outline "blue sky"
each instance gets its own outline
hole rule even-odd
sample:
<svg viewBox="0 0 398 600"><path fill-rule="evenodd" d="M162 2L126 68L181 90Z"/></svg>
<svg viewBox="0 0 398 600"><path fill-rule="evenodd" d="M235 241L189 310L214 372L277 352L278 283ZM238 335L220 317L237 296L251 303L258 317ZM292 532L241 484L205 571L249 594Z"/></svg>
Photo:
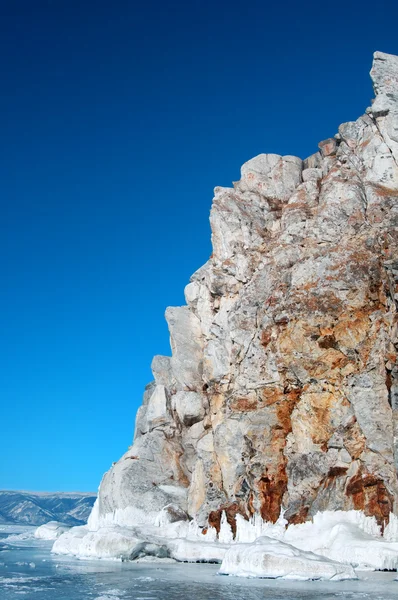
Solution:
<svg viewBox="0 0 398 600"><path fill-rule="evenodd" d="M358 118L373 96L369 74L374 49L398 54L398 4L394 1L329 3L311 2L149 2L86 0L0 0L1 118L0 321L0 422L0 488L40 490L96 490L103 472L129 447L133 433L135 412L140 403L144 385L151 380L150 364L153 354L169 354L168 331L163 317L166 306L183 304L183 290L191 274L206 261L211 251L208 218L214 186L227 186L239 178L239 165L262 151L306 157L316 151L318 142L336 133L339 123Z"/></svg>

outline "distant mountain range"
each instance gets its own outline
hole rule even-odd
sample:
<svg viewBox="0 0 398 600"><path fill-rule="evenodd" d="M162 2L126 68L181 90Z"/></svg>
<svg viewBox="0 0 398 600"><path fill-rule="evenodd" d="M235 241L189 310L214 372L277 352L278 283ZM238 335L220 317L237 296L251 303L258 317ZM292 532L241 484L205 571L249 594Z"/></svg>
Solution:
<svg viewBox="0 0 398 600"><path fill-rule="evenodd" d="M86 524L89 515L96 498L96 493L64 492L37 492L15 491L0 490L0 524L29 525L41 525L51 520L60 521L72 526Z"/></svg>

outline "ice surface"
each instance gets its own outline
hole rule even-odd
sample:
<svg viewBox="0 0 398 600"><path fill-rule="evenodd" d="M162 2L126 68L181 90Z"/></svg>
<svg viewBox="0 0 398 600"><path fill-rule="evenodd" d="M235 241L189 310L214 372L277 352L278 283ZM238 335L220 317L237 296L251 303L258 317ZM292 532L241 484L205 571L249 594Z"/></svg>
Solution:
<svg viewBox="0 0 398 600"><path fill-rule="evenodd" d="M264 536L259 538L253 543L232 545L225 554L220 570L220 574L233 575L248 577L277 578L305 580L333 580L358 579L352 567L319 556L311 552L303 551L281 541Z"/></svg>
<svg viewBox="0 0 398 600"><path fill-rule="evenodd" d="M359 580L333 581L305 581L217 576L220 565L167 563L167 558L155 563L142 561L126 562L103 560L79 560L70 556L56 556L50 554L50 543L32 537L28 545L24 541L2 552L0 543L0 600L15 600L22 598L37 600L93 600L104 597L108 600L128 600L132 599L153 600L185 600L193 598L197 600L290 600L324 600L341 597L350 600L397 600L398 582L394 581L397 573L359 573ZM8 534L0 530L0 540ZM36 563L36 568L32 570L29 563Z"/></svg>
<svg viewBox="0 0 398 600"><path fill-rule="evenodd" d="M0 529L0 531L5 530L9 535L3 537L2 541L12 544L19 544L30 540L34 537L34 533L37 528L30 526L5 526Z"/></svg>

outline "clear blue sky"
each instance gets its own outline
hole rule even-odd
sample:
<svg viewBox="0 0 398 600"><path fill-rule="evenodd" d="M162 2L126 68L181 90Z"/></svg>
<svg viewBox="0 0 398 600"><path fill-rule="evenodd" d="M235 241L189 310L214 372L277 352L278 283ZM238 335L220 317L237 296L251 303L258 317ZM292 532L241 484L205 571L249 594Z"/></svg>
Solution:
<svg viewBox="0 0 398 600"><path fill-rule="evenodd" d="M183 304L183 289L191 274L206 261L211 251L208 219L213 187L237 181L241 164L261 151L306 156L316 151L318 141L335 134L339 123L357 118L369 104L373 92L368 74L374 49L398 54L398 3L394 1L301 2L229 1L173 2L121 0L0 0L1 116L0 343L0 488L42 490L96 490L103 472L126 450L132 439L135 415L145 384L151 380L150 364L153 354L169 354L168 331L163 317L166 306Z"/></svg>

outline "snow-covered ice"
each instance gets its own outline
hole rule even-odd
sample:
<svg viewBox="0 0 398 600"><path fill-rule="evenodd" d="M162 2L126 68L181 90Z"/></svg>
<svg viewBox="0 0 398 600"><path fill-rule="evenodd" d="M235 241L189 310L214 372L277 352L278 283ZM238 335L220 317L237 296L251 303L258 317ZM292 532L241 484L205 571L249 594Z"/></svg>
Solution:
<svg viewBox="0 0 398 600"><path fill-rule="evenodd" d="M7 532L8 535L2 537L2 541L7 543L14 544L18 544L29 541L34 537L34 533L36 528L31 526L22 526L18 525L14 526L10 526L6 525L6 526L0 528L0 533L3 531Z"/></svg>
<svg viewBox="0 0 398 600"><path fill-rule="evenodd" d="M287 527L282 539L300 549L308 550L331 559L362 569L382 570L398 568L398 542L391 529L389 535L390 541L381 535L381 531L374 517L367 517L360 511L351 510L319 513L314 516L312 522L308 522L298 525Z"/></svg>
<svg viewBox="0 0 398 600"><path fill-rule="evenodd" d="M87 523L90 530L98 530L99 528L124 527L128 527L136 523L153 525L160 512L158 511L150 510L146 511L130 506L123 509L117 509L112 512L101 514L99 510L99 502L97 497Z"/></svg>
<svg viewBox="0 0 398 600"><path fill-rule="evenodd" d="M248 521L238 515L236 522L237 527L235 537L225 515L222 515L220 533L209 527L204 535L202 529L193 521L167 522L163 514L143 522L134 510L125 510L122 521L119 514L98 519L98 504L94 509L86 527L75 527L64 533L54 542L53 553L89 558L138 559L143 560L147 554L152 560L169 558L182 562L199 562L222 563L221 572L263 577L291 577L292 560L298 578L324 578L332 580L353 575L351 567L363 570L398 569L398 519L392 514L384 537L374 517L366 517L361 511L340 511L319 513L306 523L288 526L283 514L275 524L264 522L258 514ZM131 517L130 526L120 525L128 513ZM281 543L271 544L270 539Z"/></svg>
<svg viewBox="0 0 398 600"><path fill-rule="evenodd" d="M70 554L88 558L121 558L128 557L136 545L140 543L141 539L137 538L135 532L127 528L116 527L110 528L102 528L97 531L89 531L86 526L81 526L72 529L65 533L56 540L53 547L53 552L57 554Z"/></svg>
<svg viewBox="0 0 398 600"><path fill-rule="evenodd" d="M55 540L62 534L69 530L70 526L60 522L55 521L51 521L38 527L33 535L38 539L49 540Z"/></svg>
<svg viewBox="0 0 398 600"><path fill-rule="evenodd" d="M170 551L171 557L180 562L198 562L221 563L230 546L219 542L208 542L197 540L194 541L180 538L178 539L169 541L167 545Z"/></svg>
<svg viewBox="0 0 398 600"><path fill-rule="evenodd" d="M220 570L220 574L248 577L277 578L304 580L334 580L357 579L354 569L350 566L333 561L310 552L303 551L281 541L264 536L257 539L254 543L232 545L225 554Z"/></svg>

